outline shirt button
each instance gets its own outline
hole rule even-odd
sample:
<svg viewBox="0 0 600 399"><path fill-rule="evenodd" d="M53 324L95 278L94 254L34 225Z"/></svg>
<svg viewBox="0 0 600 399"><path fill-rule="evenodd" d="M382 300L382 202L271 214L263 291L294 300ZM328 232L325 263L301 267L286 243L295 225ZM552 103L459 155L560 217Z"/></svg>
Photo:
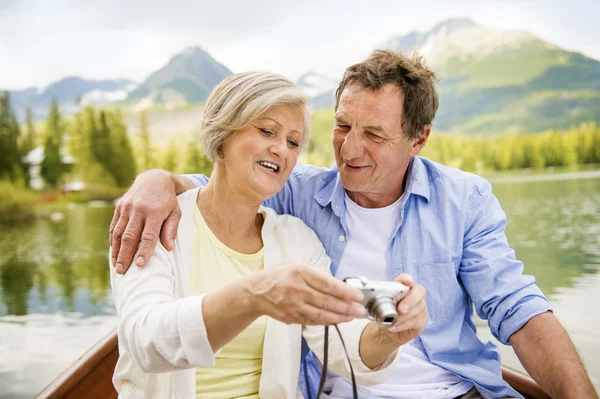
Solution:
<svg viewBox="0 0 600 399"><path fill-rule="evenodd" d="M345 237L344 235L340 235L338 238L338 239L340 242L344 242L345 241Z"/></svg>

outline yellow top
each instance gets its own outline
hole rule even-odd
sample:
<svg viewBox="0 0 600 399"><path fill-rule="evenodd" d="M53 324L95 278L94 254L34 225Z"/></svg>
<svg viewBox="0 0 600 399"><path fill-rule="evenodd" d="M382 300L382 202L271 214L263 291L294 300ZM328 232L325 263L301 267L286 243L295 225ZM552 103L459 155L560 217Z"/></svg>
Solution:
<svg viewBox="0 0 600 399"><path fill-rule="evenodd" d="M258 394L262 368L263 347L266 323L266 316L257 319L239 335L223 347L216 359L216 365L212 368L196 368L196 397L205 399L232 398L258 399ZM210 230L197 206L195 212L195 239L192 265L190 273L190 295L198 295L216 291L228 284L252 273L264 269L264 262L263 249L254 254L243 254L235 251L223 244ZM230 305L235 307L235 302Z"/></svg>

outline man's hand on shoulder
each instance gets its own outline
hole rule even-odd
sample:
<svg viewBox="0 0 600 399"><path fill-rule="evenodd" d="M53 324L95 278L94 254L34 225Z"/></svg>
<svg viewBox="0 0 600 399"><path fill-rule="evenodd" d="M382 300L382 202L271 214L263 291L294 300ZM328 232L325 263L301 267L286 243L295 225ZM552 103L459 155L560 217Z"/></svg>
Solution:
<svg viewBox="0 0 600 399"><path fill-rule="evenodd" d="M145 265L151 256L160 236L163 246L168 250L172 250L177 228L181 214L176 195L194 187L187 178L162 170L149 170L139 175L132 186L127 192L117 203L114 215L110 227L111 265L116 267L116 272L122 274L126 272L136 254L135 265L140 266Z"/></svg>

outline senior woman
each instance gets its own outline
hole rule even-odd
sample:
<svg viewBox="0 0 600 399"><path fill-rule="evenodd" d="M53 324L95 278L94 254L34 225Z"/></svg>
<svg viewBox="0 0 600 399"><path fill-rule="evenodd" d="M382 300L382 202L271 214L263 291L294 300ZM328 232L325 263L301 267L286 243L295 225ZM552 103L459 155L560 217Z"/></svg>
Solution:
<svg viewBox="0 0 600 399"><path fill-rule="evenodd" d="M118 331L120 356L112 380L121 397L167 398L301 398L297 387L301 352L301 335L317 354L322 354L324 334L321 325L339 323L358 382L367 385L384 382L398 356L399 341L382 341L378 329L368 328L369 320L353 318L366 312L360 304L363 294L329 275L330 261L314 232L296 218L278 214L260 204L280 191L296 163L300 150L308 142L310 123L306 98L293 83L283 76L264 72L232 74L211 93L204 110L202 141L207 155L214 163L214 169L207 187L187 191L178 197L182 215L173 252L159 245L145 268L131 267L125 275L118 275L111 267L111 282L119 319ZM350 376L340 340L332 333L329 341L330 369L342 375Z"/></svg>

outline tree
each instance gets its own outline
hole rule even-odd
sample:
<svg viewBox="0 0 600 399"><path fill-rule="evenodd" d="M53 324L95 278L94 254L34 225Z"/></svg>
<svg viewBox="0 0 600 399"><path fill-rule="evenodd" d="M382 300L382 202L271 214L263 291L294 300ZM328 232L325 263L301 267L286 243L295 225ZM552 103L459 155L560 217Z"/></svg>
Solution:
<svg viewBox="0 0 600 399"><path fill-rule="evenodd" d="M22 155L19 146L20 130L19 125L15 116L10 109L10 100L8 92L4 92L0 97L0 155L0 179L5 178L15 181L23 177Z"/></svg>
<svg viewBox="0 0 600 399"><path fill-rule="evenodd" d="M136 175L136 168L135 161L131 145L128 136L126 127L119 110L116 110L111 116L112 155L111 158L110 170L111 174L114 178L116 184L120 187L126 187L132 183Z"/></svg>
<svg viewBox="0 0 600 399"><path fill-rule="evenodd" d="M156 165L153 159L153 151L150 134L148 128L148 123L146 111L141 111L140 116L140 142L141 156L139 157L140 161L140 170L147 170L152 168Z"/></svg>
<svg viewBox="0 0 600 399"><path fill-rule="evenodd" d="M27 107L25 113L25 135L22 140L21 149L22 154L25 155L35 148L37 138L33 121L30 107Z"/></svg>
<svg viewBox="0 0 600 399"><path fill-rule="evenodd" d="M168 170L173 172L177 172L178 166L178 158L177 149L174 141L172 139L169 143L166 153L164 157L163 165L163 169Z"/></svg>
<svg viewBox="0 0 600 399"><path fill-rule="evenodd" d="M63 128L60 114L56 98L53 98L50 108L49 115L46 124L46 136L44 148L44 158L41 165L41 175L48 186L55 188L66 169L62 161L61 152L63 137Z"/></svg>
<svg viewBox="0 0 600 399"><path fill-rule="evenodd" d="M110 172L110 165L112 154L110 131L105 111L100 109L97 129L96 127L92 130L92 134L90 142L93 158L99 163L108 171Z"/></svg>
<svg viewBox="0 0 600 399"><path fill-rule="evenodd" d="M204 174L208 176L212 173L212 164L206 156L200 149L200 147L195 140L191 140L188 144L188 148L185 161L183 173L192 174Z"/></svg>

